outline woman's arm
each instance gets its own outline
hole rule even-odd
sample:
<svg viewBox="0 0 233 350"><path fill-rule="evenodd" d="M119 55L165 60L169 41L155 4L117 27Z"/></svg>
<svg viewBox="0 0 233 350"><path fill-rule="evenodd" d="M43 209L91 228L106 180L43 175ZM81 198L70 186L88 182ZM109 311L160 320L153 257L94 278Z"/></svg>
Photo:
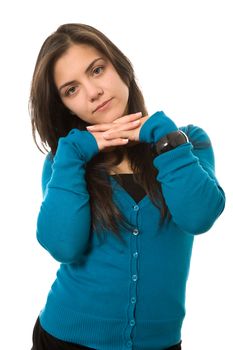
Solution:
<svg viewBox="0 0 233 350"><path fill-rule="evenodd" d="M158 170L158 174L157 179L161 184L164 197L174 222L182 229L193 234L202 233L210 229L214 222L224 209L225 201L224 193L217 181L214 170L214 156L210 141L207 135L201 128L191 126L181 129L185 132L189 131L189 138L190 142L179 146L154 158L153 164ZM155 143L167 134L178 129L174 122L162 112L157 112L152 116L142 125L139 136L140 141L151 143ZM203 148L197 145L204 142Z"/></svg>
<svg viewBox="0 0 233 350"><path fill-rule="evenodd" d="M37 238L41 245L57 260L64 263L73 263L78 262L82 255L86 251L90 231L91 217L89 199L85 178L85 165L94 155L98 153L98 147L94 138L89 132L73 129L66 137L60 138L56 154L54 158L49 154L46 158L43 170L42 179L42 187L44 196L38 216L37 227Z"/></svg>

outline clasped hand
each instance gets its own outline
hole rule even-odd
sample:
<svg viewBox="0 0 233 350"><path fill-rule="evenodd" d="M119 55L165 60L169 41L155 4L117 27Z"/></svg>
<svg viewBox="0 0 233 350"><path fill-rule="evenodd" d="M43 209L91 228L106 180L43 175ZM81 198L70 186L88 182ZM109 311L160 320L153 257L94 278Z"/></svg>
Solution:
<svg viewBox="0 0 233 350"><path fill-rule="evenodd" d="M126 115L117 119L110 123L105 123L92 125L87 127L87 129L95 138L100 151L108 147L117 146L121 146L128 143L130 141L139 141L139 136L140 130L145 121L150 117L148 116L142 117L142 112Z"/></svg>

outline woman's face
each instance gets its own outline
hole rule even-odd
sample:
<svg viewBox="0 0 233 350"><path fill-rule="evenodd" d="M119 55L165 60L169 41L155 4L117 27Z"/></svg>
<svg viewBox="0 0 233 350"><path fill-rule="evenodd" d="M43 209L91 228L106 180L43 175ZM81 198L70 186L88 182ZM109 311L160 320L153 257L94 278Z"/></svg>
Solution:
<svg viewBox="0 0 233 350"><path fill-rule="evenodd" d="M54 67L54 81L61 99L66 107L77 116L89 124L94 124L111 122L125 114L127 110L127 106L129 90L126 84L124 83L111 63L105 56L92 46L81 44L75 44L67 50L65 54L58 59Z"/></svg>

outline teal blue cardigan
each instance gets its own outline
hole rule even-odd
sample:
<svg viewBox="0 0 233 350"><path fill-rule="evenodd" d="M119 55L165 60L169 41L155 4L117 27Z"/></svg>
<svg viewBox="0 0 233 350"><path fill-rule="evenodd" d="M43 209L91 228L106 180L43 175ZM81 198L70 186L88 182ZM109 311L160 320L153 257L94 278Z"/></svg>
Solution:
<svg viewBox="0 0 233 350"><path fill-rule="evenodd" d="M113 191L113 200L132 226L132 230L122 227L121 234L124 238L124 243L109 231L102 240L96 233L91 231L91 216L89 198L85 178L85 165L99 150L92 133L72 129L66 137L60 138L56 154L53 159L49 154L46 158L43 170L42 183L44 196L38 216L37 229L37 238L41 245L57 260L61 263L55 280L48 295L47 301L40 315L41 326L48 332L59 339L101 350L121 350L125 349L144 350L162 350L180 341L182 324L185 314L185 293L194 236L209 230L223 210L225 202L224 192L219 185L214 172L214 156L211 144L203 149L194 145L204 142L211 143L203 129L190 125L181 129L189 134L190 142L154 158L153 163L158 170L157 180L161 183L163 194L172 218L160 225L160 212L146 195L138 204L111 176L110 179ZM154 143L167 134L178 129L174 122L162 112L157 112L144 123L140 131L139 140L143 142Z"/></svg>

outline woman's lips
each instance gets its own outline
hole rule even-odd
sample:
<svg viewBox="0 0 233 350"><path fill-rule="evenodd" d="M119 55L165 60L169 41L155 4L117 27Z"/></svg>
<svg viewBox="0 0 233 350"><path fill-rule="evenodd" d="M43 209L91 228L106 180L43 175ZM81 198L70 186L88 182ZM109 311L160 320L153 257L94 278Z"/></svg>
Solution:
<svg viewBox="0 0 233 350"><path fill-rule="evenodd" d="M99 105L93 112L94 113L98 111L102 111L106 110L109 106L112 99L112 98L108 100Z"/></svg>

